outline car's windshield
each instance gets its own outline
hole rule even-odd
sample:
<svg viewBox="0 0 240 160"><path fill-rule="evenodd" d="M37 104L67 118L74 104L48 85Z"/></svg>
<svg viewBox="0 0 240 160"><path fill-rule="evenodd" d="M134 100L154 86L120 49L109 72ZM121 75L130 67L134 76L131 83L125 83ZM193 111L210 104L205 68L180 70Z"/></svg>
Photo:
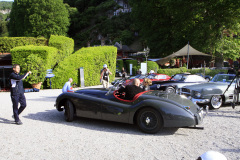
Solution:
<svg viewBox="0 0 240 160"><path fill-rule="evenodd" d="M133 76L129 77L129 79L133 79L137 78L141 79L145 77L145 75L135 75L137 76Z"/></svg>
<svg viewBox="0 0 240 160"><path fill-rule="evenodd" d="M231 75L223 74L224 75L219 74L217 75L215 75L211 81L212 82L224 82L231 83L232 81L235 77L235 75ZM232 83L235 83L235 79L234 82Z"/></svg>
<svg viewBox="0 0 240 160"><path fill-rule="evenodd" d="M178 74L174 75L171 79L171 80L176 81L184 81L187 77L187 75L181 74Z"/></svg>

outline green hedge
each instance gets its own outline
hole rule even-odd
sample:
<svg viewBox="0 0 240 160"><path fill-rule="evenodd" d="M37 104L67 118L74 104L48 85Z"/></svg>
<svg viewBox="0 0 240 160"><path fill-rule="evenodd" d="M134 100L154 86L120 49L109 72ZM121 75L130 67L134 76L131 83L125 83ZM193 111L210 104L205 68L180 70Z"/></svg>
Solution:
<svg viewBox="0 0 240 160"><path fill-rule="evenodd" d="M151 72L149 71L153 69L155 73L156 72L157 72L159 68L159 65L155 62L151 61L147 61L147 73ZM142 62L145 63L146 63L146 61Z"/></svg>
<svg viewBox="0 0 240 160"><path fill-rule="evenodd" d="M165 69L160 69L159 68L158 73L166 74L170 76L177 74L177 73L181 73L188 72L192 74L201 73L203 74L204 73L204 69L188 69L185 67L180 67L182 68ZM227 72L227 70L219 69L210 69L206 68L205 71L205 75L208 75L214 77L214 75L219 73L220 72L228 73Z"/></svg>
<svg viewBox="0 0 240 160"><path fill-rule="evenodd" d="M135 75L136 75L136 72L138 68L138 61L136 60L127 60L125 61L126 69L127 73L130 73L130 64L133 64L132 74Z"/></svg>
<svg viewBox="0 0 240 160"><path fill-rule="evenodd" d="M219 69L210 69L206 68L205 71L205 75L208 75L213 77L220 72L228 73L226 72L229 70ZM200 73L204 74L204 69L189 69L188 72L190 72L192 74Z"/></svg>
<svg viewBox="0 0 240 160"><path fill-rule="evenodd" d="M78 86L80 86L79 68L82 67L84 68L84 76L85 86L89 86L98 85L100 84L100 71L103 67L103 64L107 64L109 69L112 73L112 75L110 75L110 82L114 80L115 78L116 61L117 53L117 48L112 46L104 46L100 47L93 47L83 48L79 50L73 54L68 57L63 60L65 61L60 62L53 72L56 76L52 78L52 88L62 88L65 83L66 82L67 82L70 77L73 78L73 83L77 83Z"/></svg>
<svg viewBox="0 0 240 160"><path fill-rule="evenodd" d="M26 37L0 37L0 53L10 53L10 50L14 48L14 47L30 45L41 46L47 46L48 44L48 39L42 38Z"/></svg>
<svg viewBox="0 0 240 160"><path fill-rule="evenodd" d="M121 72L123 65L123 60L117 60L116 63L116 69L120 70Z"/></svg>
<svg viewBox="0 0 240 160"><path fill-rule="evenodd" d="M53 47L43 46L23 46L19 47L16 47L11 50L12 62L14 64L18 64L22 67L22 71L25 72L32 68L36 69L32 70L33 74L29 76L31 78L27 78L26 81L27 82L31 84L36 83L36 81L43 82L46 72L42 72L52 68L56 65L56 64L59 58L58 51L59 50ZM31 76L35 76L36 77L31 77Z"/></svg>
<svg viewBox="0 0 240 160"><path fill-rule="evenodd" d="M21 65L23 63L24 59L28 57L29 55L34 54L38 55L41 59L42 58L45 64L49 69L53 67L56 63L59 58L58 51L57 49L53 47L43 46L35 46L29 45L31 46L24 46L16 47L11 50L12 62L12 64L17 64Z"/></svg>
<svg viewBox="0 0 240 160"><path fill-rule="evenodd" d="M64 37L66 36L61 36L51 35L50 39L49 40L49 47L54 47L58 49L60 53L61 57L61 61L62 60L67 56L71 55L74 51L74 40L72 38Z"/></svg>
<svg viewBox="0 0 240 160"><path fill-rule="evenodd" d="M165 74L170 76L174 75L178 73L183 73L188 71L187 68L183 67L179 68L167 69L159 69L157 73Z"/></svg>

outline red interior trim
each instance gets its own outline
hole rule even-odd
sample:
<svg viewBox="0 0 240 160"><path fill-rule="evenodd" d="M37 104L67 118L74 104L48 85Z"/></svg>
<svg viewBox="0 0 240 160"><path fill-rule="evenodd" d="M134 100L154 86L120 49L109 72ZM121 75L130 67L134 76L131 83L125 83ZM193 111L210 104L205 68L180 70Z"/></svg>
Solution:
<svg viewBox="0 0 240 160"><path fill-rule="evenodd" d="M150 92L148 91L144 91L139 93L134 96L133 100L127 100L119 98L116 94L116 92L119 90L115 90L113 93L114 97L119 100L121 101L128 102L133 102L138 99L138 97L147 92Z"/></svg>

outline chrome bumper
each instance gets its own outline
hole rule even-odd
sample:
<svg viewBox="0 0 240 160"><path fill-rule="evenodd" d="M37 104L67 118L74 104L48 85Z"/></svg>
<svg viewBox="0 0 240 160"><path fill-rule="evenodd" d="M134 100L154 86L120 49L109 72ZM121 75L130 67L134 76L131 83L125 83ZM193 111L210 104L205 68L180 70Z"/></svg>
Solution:
<svg viewBox="0 0 240 160"><path fill-rule="evenodd" d="M197 125L198 125L203 123L203 118L207 116L208 114L209 107L207 105L204 112L203 108L200 109L197 113L196 115L195 113L195 116L197 120Z"/></svg>
<svg viewBox="0 0 240 160"><path fill-rule="evenodd" d="M191 97L190 99L192 102L196 104L196 103L205 104L209 103L211 101L208 99L196 99Z"/></svg>

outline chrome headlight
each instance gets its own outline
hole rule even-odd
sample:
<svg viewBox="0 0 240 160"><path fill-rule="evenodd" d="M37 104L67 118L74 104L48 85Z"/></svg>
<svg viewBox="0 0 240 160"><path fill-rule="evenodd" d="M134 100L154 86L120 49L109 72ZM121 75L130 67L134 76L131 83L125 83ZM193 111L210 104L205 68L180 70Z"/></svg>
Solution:
<svg viewBox="0 0 240 160"><path fill-rule="evenodd" d="M197 91L194 91L194 96L198 98L200 98L201 97L201 93Z"/></svg>
<svg viewBox="0 0 240 160"><path fill-rule="evenodd" d="M159 83L157 86L158 90L161 86Z"/></svg>

